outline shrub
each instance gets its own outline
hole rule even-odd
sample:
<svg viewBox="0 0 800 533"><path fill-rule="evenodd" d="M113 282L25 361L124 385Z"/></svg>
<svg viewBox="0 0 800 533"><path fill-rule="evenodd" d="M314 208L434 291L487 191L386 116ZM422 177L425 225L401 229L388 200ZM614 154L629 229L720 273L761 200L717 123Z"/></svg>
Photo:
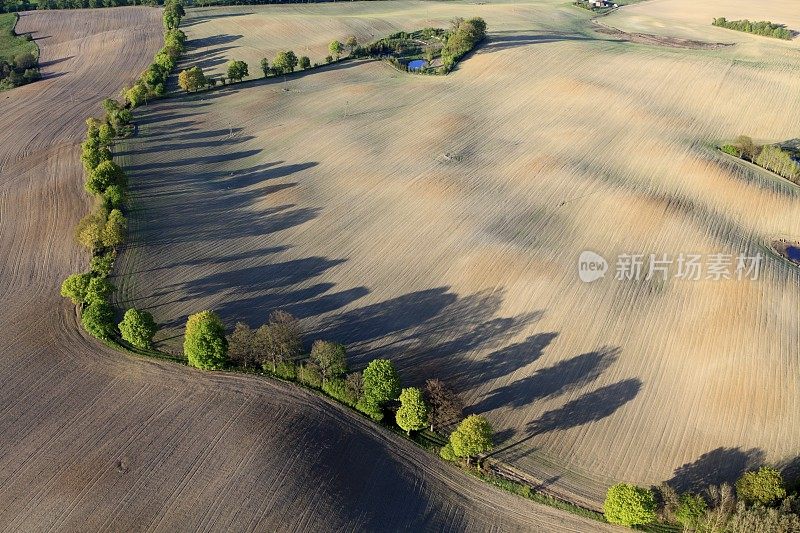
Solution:
<svg viewBox="0 0 800 533"><path fill-rule="evenodd" d="M192 315L187 320L184 344L184 352L190 365L200 369L210 370L223 368L227 361L227 343L224 332L224 326L220 318L214 312L206 310Z"/></svg>
<svg viewBox="0 0 800 533"><path fill-rule="evenodd" d="M329 55L325 57L325 62L328 63L332 63L334 60L333 56Z"/></svg>
<svg viewBox="0 0 800 533"><path fill-rule="evenodd" d="M459 425L451 434L449 440L455 456L466 459L468 464L470 457L487 452L493 447L492 441L493 431L487 420L483 417L478 415L471 415L464 419Z"/></svg>
<svg viewBox="0 0 800 533"><path fill-rule="evenodd" d="M445 446L441 448L439 454L442 459L453 462L457 460L457 457L454 452L451 444L448 442Z"/></svg>
<svg viewBox="0 0 800 533"><path fill-rule="evenodd" d="M767 506L771 505L784 498L786 495L782 476L778 470L772 467L764 466L757 471L749 471L742 475L735 483L736 492L739 498L750 503L758 503Z"/></svg>
<svg viewBox="0 0 800 533"><path fill-rule="evenodd" d="M84 309L81 316L81 321L87 332L100 339L108 340L112 338L115 332L115 326L113 322L114 316L113 310L108 303L101 301L96 301Z"/></svg>
<svg viewBox="0 0 800 533"><path fill-rule="evenodd" d="M86 299L86 295L91 278L91 275L87 273L81 273L79 274L73 274L67 277L63 282L61 286L60 293L62 297L70 298L75 305L82 304Z"/></svg>
<svg viewBox="0 0 800 533"><path fill-rule="evenodd" d="M397 398L400 392L400 381L396 369L391 361L384 359L377 359L370 362L363 373L363 394L357 406L358 409L377 421L383 418L382 409L386 403Z"/></svg>
<svg viewBox="0 0 800 533"><path fill-rule="evenodd" d="M286 380L294 381L297 377L297 369L295 364L291 362L285 361L278 364L275 369L276 370L272 373L276 376Z"/></svg>
<svg viewBox="0 0 800 533"><path fill-rule="evenodd" d="M322 386L322 390L331 397L343 403L352 407L357 403L358 397L348 386L346 380L335 378L323 382Z"/></svg>
<svg viewBox="0 0 800 533"><path fill-rule="evenodd" d="M696 530L705 514L707 509L707 503L703 497L697 494L685 493L680 496L679 502L675 512L675 518L685 529Z"/></svg>
<svg viewBox="0 0 800 533"><path fill-rule="evenodd" d="M322 375L318 366L313 363L307 363L299 366L297 369L297 378L299 381L307 386L314 388L319 388L322 384Z"/></svg>
<svg viewBox="0 0 800 533"><path fill-rule="evenodd" d="M334 56L337 61L341 54L344 49L343 45L337 40L333 40L329 45L329 50L332 56Z"/></svg>
<svg viewBox="0 0 800 533"><path fill-rule="evenodd" d="M158 329L158 327L150 313L145 311L140 311L133 308L127 310L122 321L118 326L120 332L123 339L139 349L148 349L152 347L152 339Z"/></svg>
<svg viewBox="0 0 800 533"><path fill-rule="evenodd" d="M345 347L341 344L328 341L318 340L313 343L310 355L310 359L319 367L322 375L323 381L339 378L347 372L346 353Z"/></svg>
<svg viewBox="0 0 800 533"><path fill-rule="evenodd" d="M648 489L625 483L619 483L609 488L603 507L603 512L606 519L611 523L629 526L648 524L655 521L657 504L653 493Z"/></svg>
<svg viewBox="0 0 800 533"><path fill-rule="evenodd" d="M398 426L404 430L410 435L411 431L418 431L426 428L428 417L428 408L423 399L422 392L420 389L413 387L402 389L399 398L401 404L396 414L396 421Z"/></svg>
<svg viewBox="0 0 800 533"><path fill-rule="evenodd" d="M725 144L719 149L725 153L731 155L735 157L741 157L742 155L741 150L737 147L731 144Z"/></svg>

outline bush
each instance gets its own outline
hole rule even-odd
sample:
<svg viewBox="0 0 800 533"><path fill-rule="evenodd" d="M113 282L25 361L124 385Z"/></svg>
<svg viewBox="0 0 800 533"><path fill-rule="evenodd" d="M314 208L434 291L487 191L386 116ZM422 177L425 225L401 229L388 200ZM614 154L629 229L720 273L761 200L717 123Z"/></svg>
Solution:
<svg viewBox="0 0 800 533"><path fill-rule="evenodd" d="M210 370L223 368L227 362L227 343L224 326L220 318L214 312L206 310L190 316L187 321L184 343L184 352L190 365L200 369Z"/></svg>
<svg viewBox="0 0 800 533"><path fill-rule="evenodd" d="M608 522L628 526L649 524L655 521L657 504L653 493L648 489L625 483L619 483L609 488L603 507L603 513Z"/></svg>
<svg viewBox="0 0 800 533"><path fill-rule="evenodd" d="M699 495L688 493L680 495L679 503L675 511L675 519L686 529L692 530L696 529L705 515L707 507L707 503L703 497Z"/></svg>
<svg viewBox="0 0 800 533"><path fill-rule="evenodd" d="M112 338L115 332L114 315L112 308L108 303L101 301L95 301L83 310L81 317L81 321L87 332L100 339L108 340Z"/></svg>
<svg viewBox="0 0 800 533"><path fill-rule="evenodd" d="M338 378L334 378L326 381L322 384L322 390L327 394L340 402L353 407L355 406L358 400L358 396L348 387L346 381Z"/></svg>
<svg viewBox="0 0 800 533"><path fill-rule="evenodd" d="M158 328L151 314L145 311L140 311L133 308L127 310L122 321L118 327L123 339L139 349L148 349L152 347L152 339Z"/></svg>
<svg viewBox="0 0 800 533"><path fill-rule="evenodd" d="M277 364L273 374L278 377L286 380L293 381L297 378L297 369L295 364L291 362L285 361Z"/></svg>
<svg viewBox="0 0 800 533"><path fill-rule="evenodd" d="M358 409L377 421L383 418L382 410L386 403L397 398L400 392L400 381L396 369L391 361L384 359L377 359L370 362L363 373L363 394L357 406Z"/></svg>
<svg viewBox="0 0 800 533"><path fill-rule="evenodd" d="M86 273L79 274L73 274L67 277L63 282L61 286L60 293L62 297L70 298L75 305L81 304L86 300L86 296L89 284L92 278L90 274Z"/></svg>
<svg viewBox="0 0 800 533"><path fill-rule="evenodd" d="M736 146L729 144L721 146L720 150L727 154L731 155L735 157L741 157L742 154L740 149Z"/></svg>
<svg viewBox="0 0 800 533"><path fill-rule="evenodd" d="M307 364L300 365L297 370L297 380L307 386L318 389L322 384L322 375L317 365L313 363L305 363Z"/></svg>
<svg viewBox="0 0 800 533"><path fill-rule="evenodd" d="M751 471L744 474L736 481L735 486L738 497L743 500L749 503L756 503L769 506L786 497L786 492L784 485L782 476L778 470L772 467L764 466L757 471Z"/></svg>
<svg viewBox="0 0 800 533"><path fill-rule="evenodd" d="M441 448L439 454L442 459L453 462L457 460L457 457L454 452L451 444L448 442L445 446Z"/></svg>

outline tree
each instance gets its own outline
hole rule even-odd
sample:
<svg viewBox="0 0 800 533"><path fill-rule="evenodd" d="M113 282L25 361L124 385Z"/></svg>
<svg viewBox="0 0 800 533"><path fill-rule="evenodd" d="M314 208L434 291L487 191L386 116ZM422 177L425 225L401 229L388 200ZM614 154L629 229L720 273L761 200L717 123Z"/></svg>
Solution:
<svg viewBox="0 0 800 533"><path fill-rule="evenodd" d="M463 458L469 463L470 457L487 452L493 447L492 441L493 431L487 420L483 417L478 415L471 415L464 419L459 425L450 435L449 442L452 447L455 456Z"/></svg>
<svg viewBox="0 0 800 533"><path fill-rule="evenodd" d="M29 52L25 52L18 55L14 58L14 65L17 70L22 70L31 69L36 68L37 60L33 53Z"/></svg>
<svg viewBox="0 0 800 533"><path fill-rule="evenodd" d="M333 40L329 45L329 51L334 58L338 60L341 54L344 49L343 45L337 40Z"/></svg>
<svg viewBox="0 0 800 533"><path fill-rule="evenodd" d="M107 302L108 298L116 289L116 287L106 279L101 277L92 277L88 284L84 299L86 303L90 305L99 302Z"/></svg>
<svg viewBox="0 0 800 533"><path fill-rule="evenodd" d="M114 316L113 310L109 304L105 302L98 301L91 304L82 311L81 317L81 321L84 327L89 333L98 338L106 340L112 338L115 332L115 327L113 322Z"/></svg>
<svg viewBox="0 0 800 533"><path fill-rule="evenodd" d="M91 128L87 135L87 139L81 144L82 151L81 158L82 162L87 173L91 173L101 162L111 160L112 156L109 149L101 143L99 135L99 129L93 130Z"/></svg>
<svg viewBox="0 0 800 533"><path fill-rule="evenodd" d="M232 80L237 81L241 81L245 77L249 76L248 65L244 61L232 60L227 65L227 77Z"/></svg>
<svg viewBox="0 0 800 533"><path fill-rule="evenodd" d="M228 354L229 358L233 363L246 368L250 366L256 362L254 348L255 332L246 324L242 322L238 322L235 326L234 330L228 339Z"/></svg>
<svg viewBox="0 0 800 533"><path fill-rule="evenodd" d="M627 526L642 525L650 523L656 520L656 512L657 504L653 493L648 489L625 483L617 483L608 489L603 508L604 515L608 522Z"/></svg>
<svg viewBox="0 0 800 533"><path fill-rule="evenodd" d="M759 149L758 148L750 137L742 135L735 140L734 145L739 148L740 151L743 158L750 160L751 162L755 160L759 153Z"/></svg>
<svg viewBox="0 0 800 533"><path fill-rule="evenodd" d="M363 378L361 372L354 372L346 376L345 381L345 386L350 396L354 398L353 403L354 407L357 404L363 393Z"/></svg>
<svg viewBox="0 0 800 533"><path fill-rule="evenodd" d="M302 70L308 69L311 65L310 58L306 56L301 56L299 59L299 68L304 69Z"/></svg>
<svg viewBox="0 0 800 533"><path fill-rule="evenodd" d="M93 251L100 247L102 243L102 238L107 218L107 211L101 206L97 206L93 211L83 217L76 227L76 240L81 244L90 250Z"/></svg>
<svg viewBox="0 0 800 533"><path fill-rule="evenodd" d="M382 420L383 416L382 410L386 403L397 398L400 392L400 380L394 365L390 360L382 359L375 359L369 363L363 373L363 391L362 396L357 405L358 409L377 421Z"/></svg>
<svg viewBox="0 0 800 533"><path fill-rule="evenodd" d="M700 495L689 493L685 493L680 496L678 505L675 511L675 518L685 529L692 530L697 529L700 522L705 515L708 506L706 500Z"/></svg>
<svg viewBox="0 0 800 533"><path fill-rule="evenodd" d="M124 97L130 104L133 108L137 107L146 102L148 94L148 91L146 87L140 83L135 83L131 88L127 89L124 93Z"/></svg>
<svg viewBox="0 0 800 533"><path fill-rule="evenodd" d="M743 474L735 483L736 492L739 498L749 503L757 503L765 506L769 506L786 497L786 492L781 473L775 468L768 466L763 466L757 471L750 471Z"/></svg>
<svg viewBox="0 0 800 533"><path fill-rule="evenodd" d="M333 379L339 378L347 372L346 353L344 345L329 341L317 340L313 343L310 355L311 360L316 363L320 370L323 382Z"/></svg>
<svg viewBox="0 0 800 533"><path fill-rule="evenodd" d="M184 344L184 352L190 365L200 369L210 370L223 368L227 361L227 343L224 326L219 316L211 311L207 310L191 315L187 320Z"/></svg>
<svg viewBox="0 0 800 533"><path fill-rule="evenodd" d="M424 429L427 424L428 408L423 399L422 391L414 387L402 389L399 398L401 404L396 414L396 421L399 427L406 431L409 436L412 431L418 431Z"/></svg>
<svg viewBox="0 0 800 533"><path fill-rule="evenodd" d="M178 78L178 83L181 88L187 92L197 91L206 85L206 79L201 67L193 67L189 69L181 71Z"/></svg>
<svg viewBox="0 0 800 533"><path fill-rule="evenodd" d="M429 407L428 418L428 422L432 431L440 430L449 425L459 421L463 418L463 402L456 392L449 388L440 379L428 379L425 385L425 400Z"/></svg>
<svg viewBox="0 0 800 533"><path fill-rule="evenodd" d="M345 44L348 48L349 49L349 53L352 55L355 49L358 45L358 43L357 38L353 35L349 35L346 39Z"/></svg>
<svg viewBox="0 0 800 533"><path fill-rule="evenodd" d="M150 313L145 311L140 311L134 308L126 310L122 321L117 325L123 339L139 349L148 349L152 347L152 339L158 329L158 327Z"/></svg>
<svg viewBox="0 0 800 533"><path fill-rule="evenodd" d="M124 243L127 230L127 222L120 209L112 209L109 214L102 232L101 239L102 244L107 247L112 248L116 247Z"/></svg>
<svg viewBox="0 0 800 533"><path fill-rule="evenodd" d="M110 185L103 193L103 198L105 199L107 208L112 209L121 207L125 200L125 191L121 185Z"/></svg>
<svg viewBox="0 0 800 533"><path fill-rule="evenodd" d="M712 485L708 487L707 492L709 498L710 506L698 525L697 530L712 533L721 532L725 530L726 526L737 507L736 499L733 492L733 488L728 483L724 483L720 486Z"/></svg>
<svg viewBox="0 0 800 533"><path fill-rule="evenodd" d="M60 292L62 297L70 298L75 305L82 304L85 300L88 287L92 278L90 274L86 273L79 273L68 276L62 283Z"/></svg>
<svg viewBox="0 0 800 533"><path fill-rule="evenodd" d="M290 314L281 310L271 312L267 323L258 328L255 335L255 351L263 366L271 365L274 373L278 364L297 358L301 354L302 346L302 330L298 320Z"/></svg>
<svg viewBox="0 0 800 533"><path fill-rule="evenodd" d="M124 173L121 168L112 161L108 160L100 163L90 172L85 183L85 189L92 194L102 194L110 185L125 185L126 181Z"/></svg>
<svg viewBox="0 0 800 533"><path fill-rule="evenodd" d="M262 58L260 61L260 66L263 73L264 78L267 78L271 72L267 58Z"/></svg>
<svg viewBox="0 0 800 533"><path fill-rule="evenodd" d="M282 73L284 74L293 72L299 62L293 51L279 51L273 61L273 67L277 73Z"/></svg>

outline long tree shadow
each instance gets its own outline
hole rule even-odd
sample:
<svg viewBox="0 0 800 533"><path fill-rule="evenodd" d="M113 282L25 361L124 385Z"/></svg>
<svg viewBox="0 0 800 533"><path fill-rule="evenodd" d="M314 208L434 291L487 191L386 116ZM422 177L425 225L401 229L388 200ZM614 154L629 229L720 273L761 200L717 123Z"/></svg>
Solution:
<svg viewBox="0 0 800 533"><path fill-rule="evenodd" d="M696 460L678 467L675 471L673 476L667 483L678 491L688 491L699 492L705 489L710 485L718 485L724 482L732 483L746 471L761 466L765 458L764 452L757 448L745 449L720 447L703 454Z"/></svg>
<svg viewBox="0 0 800 533"><path fill-rule="evenodd" d="M503 406L522 407L535 401L567 393L586 385L595 380L616 360L619 353L619 348L604 348L599 350L579 355L569 359L561 361L552 366L538 370L533 374L524 378L517 380L510 384L496 389L471 409L477 412L486 412Z"/></svg>
<svg viewBox="0 0 800 533"><path fill-rule="evenodd" d="M502 455L503 459L511 461L517 460L528 455L531 451L521 446L536 436L548 432L573 428L601 420L613 414L620 408L635 398L641 389L643 383L638 379L632 378L599 388L565 404L561 407L544 413L536 420L529 423L527 427L528 436L493 451L489 456L497 456Z"/></svg>

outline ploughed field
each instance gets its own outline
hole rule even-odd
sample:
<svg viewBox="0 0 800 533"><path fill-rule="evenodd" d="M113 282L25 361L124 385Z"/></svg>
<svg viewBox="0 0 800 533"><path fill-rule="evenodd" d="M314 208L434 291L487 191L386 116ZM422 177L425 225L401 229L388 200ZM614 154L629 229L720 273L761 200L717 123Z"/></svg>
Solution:
<svg viewBox="0 0 800 533"><path fill-rule="evenodd" d="M480 530L561 529L582 532L597 525L514 497L468 477L420 451L412 444L368 423L360 417L294 387L245 376L207 374L176 365L127 356L107 348L83 334L72 306L57 294L62 278L85 267L88 260L72 241L73 227L90 206L82 185L79 145L85 130L84 118L101 113L99 102L136 78L162 44L160 10L139 7L82 11L23 13L17 30L33 33L40 46L44 80L0 94L0 294L4 295L0 315L0 445L0 531L58 530L159 531L192 530L374 530L383 529Z"/></svg>
<svg viewBox="0 0 800 533"><path fill-rule="evenodd" d="M448 77L409 76L379 62L345 62L314 71L170 99L136 111L140 134L119 150L133 187L132 239L118 268L118 305L145 308L163 325L160 347L177 352L186 315L207 308L217 310L231 328L238 319L258 326L273 308L282 308L300 317L313 337L346 342L356 367L377 356L393 358L411 385L435 376L455 384L475 411L487 415L500 435L497 456L588 502L599 502L610 481L655 483L672 478L681 487L731 478L752 463L790 460L800 451L798 353L800 287L797 269L768 251L773 237L800 235L797 187L720 156L712 146L743 133L768 143L798 136L799 44L719 30L692 18L695 30L679 29L680 37L741 44L709 50L635 44L593 32L588 12L554 2L504 4L390 2L191 9L185 24L192 49L183 64L221 73L227 59L246 59L255 78L259 59L289 48L320 61L331 38L380 36L393 30L445 25L452 16L483 16L489 27L489 40ZM765 255L758 280L676 279L678 263L649 280L614 280L618 254L666 254L674 261L682 254L722 254L751 256ZM611 26L631 8L652 22L623 30L670 35L670 27L658 28L662 3L657 0L621 10L604 21ZM578 256L591 249L610 262L605 278L587 284L578 280ZM782 1L759 7L762 16L800 28L800 18ZM751 14L750 3L734 0L717 14L733 19Z"/></svg>

